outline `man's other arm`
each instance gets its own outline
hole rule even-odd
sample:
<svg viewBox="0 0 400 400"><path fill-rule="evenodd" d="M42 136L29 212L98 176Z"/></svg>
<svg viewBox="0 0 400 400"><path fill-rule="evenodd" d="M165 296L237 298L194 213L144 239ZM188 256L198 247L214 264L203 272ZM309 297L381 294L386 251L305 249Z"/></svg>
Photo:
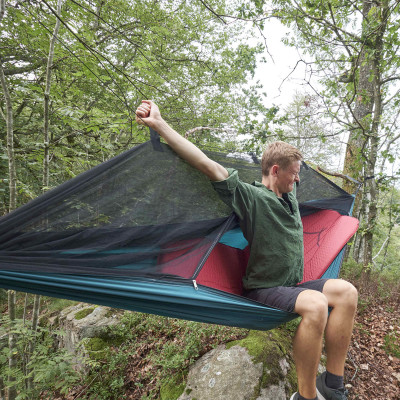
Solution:
<svg viewBox="0 0 400 400"><path fill-rule="evenodd" d="M192 143L180 135L165 122L160 113L158 106L150 100L143 100L141 105L136 109L136 121L141 124L147 125L159 133L176 153L194 167L207 176L213 181L221 181L226 179L229 175L227 170L221 165L210 159L199 149Z"/></svg>

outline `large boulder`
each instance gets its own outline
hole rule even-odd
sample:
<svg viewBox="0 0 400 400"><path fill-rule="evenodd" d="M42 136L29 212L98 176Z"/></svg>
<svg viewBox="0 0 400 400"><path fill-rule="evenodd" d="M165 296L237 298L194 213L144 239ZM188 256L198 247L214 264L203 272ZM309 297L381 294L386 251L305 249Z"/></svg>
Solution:
<svg viewBox="0 0 400 400"><path fill-rule="evenodd" d="M287 334L279 329L267 332L251 331L248 337L239 341L232 342L227 345L221 345L206 354L191 366L186 381L180 385L181 389L177 395L177 384L172 387L165 386L161 390L161 400L225 400L229 399L240 400L286 400L296 389L296 376L293 362L290 355L291 341Z"/></svg>

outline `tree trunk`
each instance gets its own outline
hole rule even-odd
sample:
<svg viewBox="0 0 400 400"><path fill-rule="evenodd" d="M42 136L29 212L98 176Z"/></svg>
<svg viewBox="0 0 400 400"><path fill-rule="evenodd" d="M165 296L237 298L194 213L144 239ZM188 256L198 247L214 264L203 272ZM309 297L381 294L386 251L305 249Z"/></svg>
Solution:
<svg viewBox="0 0 400 400"><path fill-rule="evenodd" d="M369 26L368 19L376 17L367 14L371 11L372 3L364 0L363 9L363 28L362 37L365 38L358 62L359 68L358 85L355 92L356 102L353 114L353 124L356 128L350 135L346 151L344 173L354 177L359 180L363 168L364 196L362 203L358 202L357 207L360 212L360 218L365 224L364 230L355 250L356 261L360 261L360 250L362 249L362 261L366 271L372 262L373 236L377 215L377 185L374 177L378 151L379 139L378 135L382 111L381 90L381 75L380 66L382 62L382 39L385 31L388 12L387 1L382 2L376 15L379 15L378 28Z"/></svg>
<svg viewBox="0 0 400 400"><path fill-rule="evenodd" d="M55 26L51 40L46 71L46 75L45 79L46 81L44 97L44 149L43 172L43 191L47 190L49 186L49 163L50 161L49 156L50 150L49 148L50 144L49 125L50 115L49 117L50 96L52 67L53 63L55 42L56 42L60 26L60 21L57 17ZM58 0L57 7L57 14L60 15L61 13L62 0Z"/></svg>
<svg viewBox="0 0 400 400"><path fill-rule="evenodd" d="M8 309L10 322L9 331L9 363L10 373L8 379L10 385L8 389L8 400L15 400L17 395L16 386L12 383L16 380L14 376L12 376L12 372L16 369L17 361L16 353L15 349L16 345L16 334L13 332L14 328L14 322L16 315L16 292L12 290L8 290Z"/></svg>
<svg viewBox="0 0 400 400"><path fill-rule="evenodd" d="M40 306L40 302L41 298L40 295L35 295L34 300L32 320L32 332L36 333L38 325ZM32 335L34 339L30 341L28 346L27 365L29 365L29 363L30 359L35 347L35 335ZM28 367L27 370L27 374L28 376L31 372L31 376L27 379L27 389L29 390L33 389L34 381L34 375L32 370Z"/></svg>
<svg viewBox="0 0 400 400"><path fill-rule="evenodd" d="M5 390L3 377L0 376L0 400L5 400Z"/></svg>
<svg viewBox="0 0 400 400"><path fill-rule="evenodd" d="M365 244L364 259L364 268L368 269L372 263L373 253L373 237L376 224L377 214L377 207L378 189L377 182L374 176L377 158L379 143L379 129L381 121L382 109L381 80L381 75L380 66L382 62L383 35L386 29L387 22L389 11L387 0L381 3L379 27L376 31L372 61L372 68L373 79L372 79L374 94L373 92L374 111L370 135L369 136L369 155L366 164L366 184L368 199L368 209L366 213L367 224L364 237Z"/></svg>
<svg viewBox="0 0 400 400"><path fill-rule="evenodd" d="M5 0L0 0L0 23L3 18L5 13Z"/></svg>
<svg viewBox="0 0 400 400"><path fill-rule="evenodd" d="M16 169L14 153L13 122L13 113L11 97L8 88L7 82L4 74L3 65L2 59L0 57L0 79L6 105L6 112L5 114L6 118L7 140L7 150L9 170L9 211L15 210L16 206L16 197L17 193L16 188Z"/></svg>
<svg viewBox="0 0 400 400"><path fill-rule="evenodd" d="M369 131L371 120L370 118L373 111L374 90L373 83L369 78L373 69L371 63L369 55L369 48L364 44L358 57L359 72L358 79L355 79L355 106L353 112L353 126L356 128L350 133L346 149L343 173L356 179L362 182L362 174L363 164L362 159L365 154L366 144L368 139L366 135ZM365 0L363 3L363 20L362 37L368 37L368 26L365 20L368 18L368 14L372 6L371 2ZM345 182L343 188L350 193L353 189L351 182ZM359 208L356 205L356 210Z"/></svg>
<svg viewBox="0 0 400 400"><path fill-rule="evenodd" d="M395 222L397 215L398 217L397 213L394 217L393 212L393 202L394 198L395 186L393 185L391 193L391 197L389 209L389 227L387 235L388 239L385 244L384 253L382 262L380 270L383 272L385 265L388 252L389 244L390 244L392 231L395 225Z"/></svg>

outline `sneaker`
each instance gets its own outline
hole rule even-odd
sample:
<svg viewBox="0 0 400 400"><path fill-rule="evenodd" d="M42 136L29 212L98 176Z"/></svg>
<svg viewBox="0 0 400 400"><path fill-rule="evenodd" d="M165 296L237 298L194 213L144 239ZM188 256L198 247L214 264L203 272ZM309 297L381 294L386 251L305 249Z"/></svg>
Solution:
<svg viewBox="0 0 400 400"><path fill-rule="evenodd" d="M296 392L291 396L290 400L297 400L298 398L298 392Z"/></svg>
<svg viewBox="0 0 400 400"><path fill-rule="evenodd" d="M316 383L317 389L317 394L318 400L347 400L347 396L348 392L345 388L339 389L332 389L326 386L326 372L323 373L317 377Z"/></svg>

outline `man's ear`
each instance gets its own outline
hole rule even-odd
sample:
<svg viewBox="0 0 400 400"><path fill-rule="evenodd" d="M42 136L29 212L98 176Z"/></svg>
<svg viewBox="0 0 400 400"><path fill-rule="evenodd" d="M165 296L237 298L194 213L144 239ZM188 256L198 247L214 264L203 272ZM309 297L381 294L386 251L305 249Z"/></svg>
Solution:
<svg viewBox="0 0 400 400"><path fill-rule="evenodd" d="M271 168L271 175L275 177L276 177L278 173L279 167L278 165L273 165Z"/></svg>

